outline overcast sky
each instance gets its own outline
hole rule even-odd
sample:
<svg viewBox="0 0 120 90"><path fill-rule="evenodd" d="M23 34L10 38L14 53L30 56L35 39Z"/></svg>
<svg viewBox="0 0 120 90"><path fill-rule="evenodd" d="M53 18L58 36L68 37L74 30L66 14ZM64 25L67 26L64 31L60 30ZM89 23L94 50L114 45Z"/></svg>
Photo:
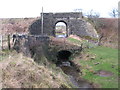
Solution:
<svg viewBox="0 0 120 90"><path fill-rule="evenodd" d="M82 9L83 12L88 12L93 9L93 11L98 12L99 12L101 17L110 17L109 14L110 10L114 8L118 8L118 4L119 0L0 0L0 18L17 18L32 17L36 17L40 16L40 14L42 10L42 5L44 9L44 12L73 12L75 8L76 9Z"/></svg>

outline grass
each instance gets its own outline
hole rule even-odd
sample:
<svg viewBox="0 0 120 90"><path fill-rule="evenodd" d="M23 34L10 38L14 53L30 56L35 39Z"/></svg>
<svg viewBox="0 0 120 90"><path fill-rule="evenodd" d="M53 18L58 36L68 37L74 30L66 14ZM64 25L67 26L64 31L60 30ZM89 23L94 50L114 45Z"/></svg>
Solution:
<svg viewBox="0 0 120 90"><path fill-rule="evenodd" d="M82 77L83 78L89 81L94 83L96 85L101 88L118 88L118 74L120 74L120 73L117 72L119 71L118 64L118 51L117 49L109 48L110 47L97 46L93 45L95 44L89 43L85 40L82 41L82 42L85 47L93 47L88 49L85 49L85 50L82 55L84 56L81 56L86 58L78 59L80 58L76 58L72 61L76 62L77 60L77 64L80 64L81 66L81 68L80 68L83 74ZM98 75L94 74L96 72L100 70L104 70L105 71L112 72L113 74L112 76L106 77L102 77ZM69 41L76 44L80 44L81 42L79 40L71 38L68 38ZM85 56L86 53L89 56ZM96 63L100 63L96 65L95 65ZM111 67L114 66L114 68Z"/></svg>
<svg viewBox="0 0 120 90"><path fill-rule="evenodd" d="M70 38L66 39L72 43L76 44L80 44L80 46L82 42L79 40L69 37Z"/></svg>
<svg viewBox="0 0 120 90"><path fill-rule="evenodd" d="M2 77L2 86L4 88L70 88L74 87L69 81L67 76L63 73L61 69L56 67L54 64L47 61L46 60L48 59L43 56L42 61L41 60L40 64L36 63L32 58L27 57L20 53L19 54L15 52L11 52L9 57L3 58L5 59L0 62L0 66L5 66L3 67L2 68L2 76L0 74L0 77ZM45 65L41 63L46 63L44 62L48 63ZM5 51L6 53L9 51Z"/></svg>
<svg viewBox="0 0 120 90"><path fill-rule="evenodd" d="M96 45L92 43L88 42L86 41L88 40L83 40L81 41L70 37L66 39L69 41L70 41L70 42L80 46L82 43L84 48L85 47L91 48L96 47Z"/></svg>
<svg viewBox="0 0 120 90"><path fill-rule="evenodd" d="M82 70L84 74L82 77L94 83L95 83L99 84L101 88L118 88L118 50L116 49L109 48L107 47L99 46L95 48L88 49L87 53L95 55L95 59L93 61L92 59L90 60L84 61L86 60L79 60L80 65L83 67ZM102 77L94 74L92 73L97 71L99 70L102 70L109 71L113 73L113 76L106 77ZM95 65L95 63L100 63L97 65ZM114 68L111 67L114 66Z"/></svg>
<svg viewBox="0 0 120 90"><path fill-rule="evenodd" d="M92 47L93 48L86 49L83 53L83 58L84 56L85 58L79 59L80 58L76 59L77 58L73 59L78 62L78 64L82 65L81 66L81 68L80 68L82 72L83 73L82 78L87 79L87 80L96 84L100 87L103 88L118 88L118 50L116 49L100 46L94 46L94 44L90 43L89 43L85 40L81 42L84 44L83 45L88 47ZM94 74L94 72L99 71L99 70L103 70L108 71L113 73L113 75L108 77L102 77ZM80 44L81 43L79 40L71 38L68 38L69 41L76 44ZM88 56L85 57L85 56L85 54L90 55ZM95 65L96 63L100 63L96 65ZM111 67L114 66L114 68ZM91 58L94 57L93 59Z"/></svg>
<svg viewBox="0 0 120 90"><path fill-rule="evenodd" d="M6 67L12 66L9 68L9 73L5 67L4 70L4 74L5 80L6 82L4 82L6 86L5 87L17 87L21 86L18 84L24 83L23 87L29 87L29 85L35 87L46 87L51 88L61 87L72 87L72 85L68 83L65 77L59 69L57 70L56 66L55 65L50 63L46 64L48 66L45 66L41 63L47 63L47 60L44 56L42 59L40 63L42 64L39 66L29 58L19 55L14 55L10 58L12 59L6 59L6 62L10 61L8 66ZM84 53L89 55L90 56L85 58L90 58L86 60L82 59L76 59L79 63L81 66L81 68L80 68L82 72L83 73L82 78L86 79L89 81L99 85L102 88L117 88L118 86L118 53L117 49L108 48L100 46L92 48L86 50ZM105 70L114 73L113 76L107 77L102 77L94 74L92 73L97 71L99 70ZM72 38L68 38L69 41L73 43L80 44L82 43L78 40ZM9 80L13 80L15 83L15 79L21 81L21 82L18 82L17 81L15 86L10 84L12 82ZM20 75L19 77L13 77L13 75ZM95 56L95 58L91 60L91 56ZM9 53L6 49L5 53L9 54ZM97 63L99 62L98 66L94 64ZM114 68L112 68L112 65L114 65ZM24 70L27 71L24 73ZM24 77L25 76L26 76L25 80ZM7 81L8 82L7 85L6 84ZM26 84L27 82L29 84ZM9 77L11 78L6 78ZM32 80L30 79L33 78ZM22 69L22 72L21 71ZM33 83L30 83L31 82Z"/></svg>
<svg viewBox="0 0 120 90"><path fill-rule="evenodd" d="M0 51L0 61L9 56L9 52L10 53L12 52L7 49L2 50L4 51Z"/></svg>

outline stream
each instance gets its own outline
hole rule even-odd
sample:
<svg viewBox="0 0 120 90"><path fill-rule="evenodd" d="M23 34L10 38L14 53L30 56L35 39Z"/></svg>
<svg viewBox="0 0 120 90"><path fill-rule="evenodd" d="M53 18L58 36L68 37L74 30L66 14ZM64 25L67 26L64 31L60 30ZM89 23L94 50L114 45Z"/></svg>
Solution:
<svg viewBox="0 0 120 90"><path fill-rule="evenodd" d="M56 65L60 67L64 73L68 76L71 83L77 88L81 88L85 90L87 90L91 88L92 90L94 88L93 84L82 78L81 79L82 72L80 70L79 66L75 64L75 63L70 60L69 61L69 57L73 54L69 51L67 50L62 50L57 53L58 62L57 60Z"/></svg>
<svg viewBox="0 0 120 90"><path fill-rule="evenodd" d="M60 66L63 71L67 76L68 74L69 79L73 85L77 88L81 88L85 90L87 90L91 88L91 89L92 90L92 88L94 88L92 84L85 80L80 77L80 73L77 69L77 68L71 65L69 65L67 61L66 65L65 63L64 61L64 66L62 63ZM68 67L67 65L68 64Z"/></svg>

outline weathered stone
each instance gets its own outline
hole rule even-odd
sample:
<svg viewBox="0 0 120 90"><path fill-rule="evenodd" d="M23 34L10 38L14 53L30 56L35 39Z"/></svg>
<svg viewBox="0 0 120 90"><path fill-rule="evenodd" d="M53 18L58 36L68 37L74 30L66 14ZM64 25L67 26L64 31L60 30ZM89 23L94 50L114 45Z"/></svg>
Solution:
<svg viewBox="0 0 120 90"><path fill-rule="evenodd" d="M38 53L38 57L39 56L43 54L40 54L45 52L49 49L47 49L49 44L49 37L44 35L33 35L35 36L30 35L26 35L27 37L28 38L24 37L22 36L24 35L19 36L19 34L16 38L16 40L13 48L18 52L20 52L24 53L24 55L31 57L33 57L35 53L37 55ZM44 48L44 52L43 51Z"/></svg>
<svg viewBox="0 0 120 90"><path fill-rule="evenodd" d="M55 36L55 27L58 22L62 22L66 24L66 33L68 37L70 34L74 34L80 36L89 36L94 38L98 38L98 35L94 27L89 23L83 19L82 13L77 13L79 12L74 13L73 12L69 13L43 13L43 32L46 36L47 35ZM29 31L30 29L30 34L35 35L40 35L41 33L41 19L40 19L36 21L30 26Z"/></svg>

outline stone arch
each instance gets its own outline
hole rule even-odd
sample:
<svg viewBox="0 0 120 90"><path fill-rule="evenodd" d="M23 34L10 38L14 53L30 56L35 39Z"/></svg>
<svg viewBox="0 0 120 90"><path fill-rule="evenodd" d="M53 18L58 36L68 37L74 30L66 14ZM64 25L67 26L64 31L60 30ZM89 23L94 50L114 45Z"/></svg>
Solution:
<svg viewBox="0 0 120 90"><path fill-rule="evenodd" d="M77 35L82 37L86 36L84 37L88 36L94 38L98 38L98 35L95 29L92 25L93 24L91 24L82 17L82 13L78 12L71 12L69 13L43 13L43 34L46 35L51 36L55 36L55 23L59 22L61 21L66 23L67 27L67 36L69 36L71 34ZM30 34L35 35L41 35L41 17L38 21L37 19L36 22L35 22L31 25L29 29L30 33Z"/></svg>
<svg viewBox="0 0 120 90"><path fill-rule="evenodd" d="M56 29L56 24L60 22L64 23L66 26L66 36L67 38L69 34L68 33L68 23L64 20L59 20L55 22L54 25L54 32L56 36L56 31L55 33Z"/></svg>

